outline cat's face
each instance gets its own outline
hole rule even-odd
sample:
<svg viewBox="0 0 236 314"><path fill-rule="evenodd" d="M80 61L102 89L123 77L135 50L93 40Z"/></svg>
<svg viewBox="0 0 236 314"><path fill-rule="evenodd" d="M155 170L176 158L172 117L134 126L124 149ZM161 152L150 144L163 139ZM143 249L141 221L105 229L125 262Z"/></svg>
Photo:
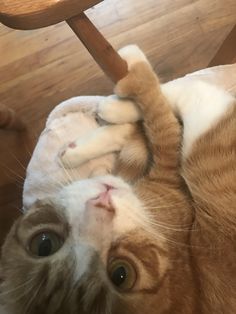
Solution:
<svg viewBox="0 0 236 314"><path fill-rule="evenodd" d="M2 253L2 295L13 310L14 314L29 313L33 314L40 313L84 313L89 314L122 313L161 313L169 307L170 289L169 279L167 275L170 271L171 265L168 255L168 246L157 227L153 227L150 216L151 212L145 209L133 190L120 179L110 176L76 182L64 188L55 199L37 203L14 225L5 243Z"/></svg>

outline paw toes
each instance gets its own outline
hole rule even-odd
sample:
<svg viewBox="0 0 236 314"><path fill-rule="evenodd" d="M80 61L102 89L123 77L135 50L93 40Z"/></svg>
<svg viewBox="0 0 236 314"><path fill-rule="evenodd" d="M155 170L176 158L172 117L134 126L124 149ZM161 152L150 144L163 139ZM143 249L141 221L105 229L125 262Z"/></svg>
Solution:
<svg viewBox="0 0 236 314"><path fill-rule="evenodd" d="M105 121L111 123L117 123L117 118L120 119L117 116L117 109L119 106L121 101L116 97L115 96L111 96L109 97L108 97L103 101L99 104L98 111L98 116Z"/></svg>
<svg viewBox="0 0 236 314"><path fill-rule="evenodd" d="M118 97L112 96L108 97L104 100L104 101L100 103L98 110L98 115L104 120L110 123L117 124L131 123L136 122L141 119L141 115L140 111L137 106L132 100L126 99L122 99Z"/></svg>
<svg viewBox="0 0 236 314"><path fill-rule="evenodd" d="M148 63L148 61L145 55L140 48L136 45L129 45L119 50L119 52L120 56L128 63L128 67L129 69L134 65L137 63L141 62L145 62Z"/></svg>

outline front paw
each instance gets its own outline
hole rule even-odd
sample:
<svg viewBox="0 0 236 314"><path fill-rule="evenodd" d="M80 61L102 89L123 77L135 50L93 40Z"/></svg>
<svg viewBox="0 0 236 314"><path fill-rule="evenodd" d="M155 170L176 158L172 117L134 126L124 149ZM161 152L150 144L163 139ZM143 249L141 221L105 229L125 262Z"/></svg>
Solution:
<svg viewBox="0 0 236 314"><path fill-rule="evenodd" d="M118 124L133 123L138 121L141 120L141 113L138 107L135 103L135 102L129 99L122 99L114 95L107 97L102 101L99 103L97 113L100 118L109 123L116 124Z"/></svg>
<svg viewBox="0 0 236 314"><path fill-rule="evenodd" d="M115 92L118 96L123 97L127 97L136 98L148 93L157 87L158 79L153 70L145 55L138 47L134 45L130 45L123 48L119 51L119 53L123 59L127 61L128 67L129 72L126 77L118 82L115 88Z"/></svg>
<svg viewBox="0 0 236 314"><path fill-rule="evenodd" d="M75 168L87 161L87 160L86 156L83 156L83 147L76 142L78 141L74 141L64 146L61 150L58 155L60 165L65 168L71 168L69 169Z"/></svg>

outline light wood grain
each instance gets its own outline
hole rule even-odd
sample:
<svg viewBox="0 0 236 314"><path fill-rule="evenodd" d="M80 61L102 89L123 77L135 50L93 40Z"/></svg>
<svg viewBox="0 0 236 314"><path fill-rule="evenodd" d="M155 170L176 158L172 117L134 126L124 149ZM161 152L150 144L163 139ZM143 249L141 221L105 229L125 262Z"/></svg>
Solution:
<svg viewBox="0 0 236 314"><path fill-rule="evenodd" d="M38 1L30 0L0 0L0 22L10 27L17 29L34 29L43 27L58 23L78 14L82 12L104 0L36 0Z"/></svg>
<svg viewBox="0 0 236 314"><path fill-rule="evenodd" d="M25 169L40 132L44 126L47 115L58 103L68 98L79 95L111 94L113 86L66 23L61 23L47 28L31 31L16 31L0 25L0 101L14 110L27 124L28 133L23 135L15 132L8 132L0 130L1 149L0 154L0 227L1 239L18 213L21 206L21 192ZM142 48L164 81L179 77L192 71L206 67L236 22L236 0L230 0L144 0L105 0L86 13L113 46L117 49L127 44L136 43Z"/></svg>
<svg viewBox="0 0 236 314"><path fill-rule="evenodd" d="M126 75L128 70L126 62L121 58L111 45L92 23L83 11L103 0L82 0L78 1L70 0L47 0L35 2L31 0L27 0L23 2L18 0L4 0L6 1L0 4L0 22L10 27L18 29L33 29L51 25L66 20L68 24L85 46L103 70L113 82L117 82Z"/></svg>

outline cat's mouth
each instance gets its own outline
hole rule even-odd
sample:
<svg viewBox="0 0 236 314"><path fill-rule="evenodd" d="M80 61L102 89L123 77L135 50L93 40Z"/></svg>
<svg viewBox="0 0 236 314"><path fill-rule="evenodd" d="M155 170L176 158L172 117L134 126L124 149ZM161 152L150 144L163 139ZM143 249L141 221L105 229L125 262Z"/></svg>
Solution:
<svg viewBox="0 0 236 314"><path fill-rule="evenodd" d="M116 188L111 185L105 184L103 184L103 191L97 196L87 201L87 204L86 204L88 208L104 210L111 214L115 214L115 208L114 204L112 200L112 194Z"/></svg>

